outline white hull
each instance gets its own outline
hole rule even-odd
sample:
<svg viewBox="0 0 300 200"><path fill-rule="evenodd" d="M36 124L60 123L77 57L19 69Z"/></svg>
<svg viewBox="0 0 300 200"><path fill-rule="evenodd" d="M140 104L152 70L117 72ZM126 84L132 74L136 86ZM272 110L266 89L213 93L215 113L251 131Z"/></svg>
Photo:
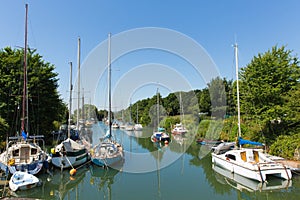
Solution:
<svg viewBox="0 0 300 200"><path fill-rule="evenodd" d="M123 160L124 158L123 148L119 143L113 142L105 142L101 143L91 150L91 161L95 164L99 166L105 166L109 167Z"/></svg>
<svg viewBox="0 0 300 200"><path fill-rule="evenodd" d="M75 167L83 164L89 160L89 156L87 151L84 145L78 143L70 139L67 139L57 146L56 147L56 148L51 150L52 152L52 164L56 167L62 168L64 169L72 167Z"/></svg>
<svg viewBox="0 0 300 200"><path fill-rule="evenodd" d="M52 164L56 167L65 169L82 165L83 164L89 160L88 155L87 153L82 155L76 156L69 156L53 157L52 160Z"/></svg>
<svg viewBox="0 0 300 200"><path fill-rule="evenodd" d="M266 181L269 175L275 176L283 179L290 180L292 176L291 170L287 168L283 165L272 161L267 159L262 153L256 150L248 149L242 149L240 150L231 150L223 154L219 154L212 153L212 162L216 165L228 170L232 172L248 178L262 182ZM253 152L258 152L259 158L255 162ZM242 152L246 152L244 160L239 156L244 153Z"/></svg>
<svg viewBox="0 0 300 200"><path fill-rule="evenodd" d="M38 178L33 175L29 174L25 172L15 172L11 178L9 182L9 186L12 191L23 190L25 190L36 187L39 183L40 182Z"/></svg>
<svg viewBox="0 0 300 200"><path fill-rule="evenodd" d="M266 182L259 182L245 177L238 174L235 174L223 168L213 165L212 167L214 171L221 175L226 182L228 182L227 178L228 179L232 181L230 182L235 182L235 184L229 184L232 186L237 188L235 189L245 189L252 192L255 191L267 191L287 188L292 186L292 181L290 180L286 180L276 181L276 184L273 183L269 184ZM218 177L216 175L216 177L218 181Z"/></svg>
<svg viewBox="0 0 300 200"><path fill-rule="evenodd" d="M49 161L47 160L51 157L41 149L41 147L34 143L30 143L25 141L21 142L17 142L12 144L1 154L0 155L0 166L1 170L5 171L10 170L8 171L12 174L17 171L25 171L29 173L30 174L38 174L41 170L43 168L43 164Z"/></svg>

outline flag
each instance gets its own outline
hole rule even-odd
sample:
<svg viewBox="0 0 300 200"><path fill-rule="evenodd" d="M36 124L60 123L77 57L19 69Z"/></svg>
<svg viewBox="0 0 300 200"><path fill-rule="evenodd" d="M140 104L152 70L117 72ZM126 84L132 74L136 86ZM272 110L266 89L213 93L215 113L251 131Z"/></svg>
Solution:
<svg viewBox="0 0 300 200"><path fill-rule="evenodd" d="M22 131L22 136L24 139L25 141L27 139L27 135L25 131L23 129Z"/></svg>

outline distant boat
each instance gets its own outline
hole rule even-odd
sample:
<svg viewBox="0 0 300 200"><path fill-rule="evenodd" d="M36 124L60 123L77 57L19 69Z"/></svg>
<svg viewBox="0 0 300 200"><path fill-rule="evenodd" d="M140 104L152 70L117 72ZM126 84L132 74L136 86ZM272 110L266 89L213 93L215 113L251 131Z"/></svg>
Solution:
<svg viewBox="0 0 300 200"><path fill-rule="evenodd" d="M6 150L0 155L0 167L4 172L8 171L12 174L18 171L26 171L31 174L35 174L39 173L43 166L47 166L50 161L50 156L45 152L42 149L36 141L42 141L44 145L43 135L31 136L26 132L29 126L25 127L25 120L29 121L28 116L28 102L27 79L27 26L28 4L26 4L25 36L24 59L24 70L23 68L24 76L23 88L22 105L22 114L21 135L23 136L12 137L8 138L11 140L7 144Z"/></svg>
<svg viewBox="0 0 300 200"><path fill-rule="evenodd" d="M261 143L245 140L241 138L240 116L239 93L238 74L236 72L237 86L238 122L238 136L239 134L238 143L239 149L235 149L223 151L218 151L218 146L212 154L212 164L219 166L232 172L248 178L262 182L267 181L267 178L270 174L283 179L290 180L292 177L291 170L284 165L273 161L264 154L261 149L246 149L240 147L244 144L261 145ZM238 72L237 49L237 45L235 45L236 71Z"/></svg>
<svg viewBox="0 0 300 200"><path fill-rule="evenodd" d="M137 118L136 116L137 120L136 118L136 124L134 126L134 130L137 131L141 131L143 128L142 124L140 124L138 118L139 120L138 111L138 102L137 105Z"/></svg>
<svg viewBox="0 0 300 200"><path fill-rule="evenodd" d="M95 165L100 166L110 167L118 162L119 162L123 161L124 157L123 149L122 145L112 139L112 128L111 119L112 115L111 106L111 73L110 52L110 40L111 36L109 33L108 42L108 100L109 104L108 119L108 124L109 128L105 136L105 137L100 139L100 143L91 149L91 160Z"/></svg>
<svg viewBox="0 0 300 200"><path fill-rule="evenodd" d="M183 119L184 115L182 102L181 93L180 91L179 95L180 99L179 101L180 107L180 123L175 124L175 126L172 130L171 133L174 134L184 134L188 132L188 131L183 124Z"/></svg>
<svg viewBox="0 0 300 200"><path fill-rule="evenodd" d="M69 137L54 148L51 149L52 157L52 164L56 167L64 169L78 166L88 161L89 160L89 156L88 151L85 145L84 141L77 142L79 138L79 121L77 124L77 129L78 137L72 139L70 133L71 135L71 126L70 124L71 118L69 114L68 136ZM70 101L69 106L70 106L69 110L71 111L72 110L71 106L72 96L72 64L71 62L70 84ZM80 37L78 40L78 60L80 56ZM80 70L80 60L78 63L78 70Z"/></svg>
<svg viewBox="0 0 300 200"><path fill-rule="evenodd" d="M35 187L39 185L40 184L40 180L35 176L26 172L24 172L18 171L14 173L10 179L9 183L9 187L12 191L23 190L27 190Z"/></svg>
<svg viewBox="0 0 300 200"><path fill-rule="evenodd" d="M125 126L125 130L128 131L134 131L134 124L130 122L128 123L126 123Z"/></svg>
<svg viewBox="0 0 300 200"><path fill-rule="evenodd" d="M121 127L119 125L115 120L112 124L112 128L115 129L119 129Z"/></svg>
<svg viewBox="0 0 300 200"><path fill-rule="evenodd" d="M197 141L195 141L199 144L204 145L212 145L213 146L218 145L223 142L219 140L215 140L203 139L197 139ZM235 145L235 143L232 144Z"/></svg>
<svg viewBox="0 0 300 200"><path fill-rule="evenodd" d="M188 132L187 129L182 125L184 124L178 123L174 125L176 126L172 129L171 133L172 131L172 134L184 134Z"/></svg>
<svg viewBox="0 0 300 200"><path fill-rule="evenodd" d="M154 131L151 137L151 141L154 142L163 142L168 143L170 140L170 138L168 134L167 134L165 129L161 127L159 127L159 123L160 119L159 121L160 116L159 107L159 97L158 88L157 91L157 124L158 128L157 126L157 131Z"/></svg>

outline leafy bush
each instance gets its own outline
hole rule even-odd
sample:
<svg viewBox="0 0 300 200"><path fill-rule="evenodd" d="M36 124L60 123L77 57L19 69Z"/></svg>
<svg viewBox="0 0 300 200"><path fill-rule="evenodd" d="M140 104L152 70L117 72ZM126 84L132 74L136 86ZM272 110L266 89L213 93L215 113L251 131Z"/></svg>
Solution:
<svg viewBox="0 0 300 200"><path fill-rule="evenodd" d="M276 140L270 147L270 151L269 153L273 155L279 156L290 159L293 159L295 149L300 147L300 133L297 133L299 134L279 136Z"/></svg>

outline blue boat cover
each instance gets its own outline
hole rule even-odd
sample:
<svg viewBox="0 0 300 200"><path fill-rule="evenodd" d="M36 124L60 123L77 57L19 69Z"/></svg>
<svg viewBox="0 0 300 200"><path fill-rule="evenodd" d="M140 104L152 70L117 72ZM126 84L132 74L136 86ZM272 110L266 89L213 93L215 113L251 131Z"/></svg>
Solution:
<svg viewBox="0 0 300 200"><path fill-rule="evenodd" d="M263 144L259 142L256 142L248 140L242 139L240 136L239 138L239 145L250 144L250 145L254 145L263 146Z"/></svg>

